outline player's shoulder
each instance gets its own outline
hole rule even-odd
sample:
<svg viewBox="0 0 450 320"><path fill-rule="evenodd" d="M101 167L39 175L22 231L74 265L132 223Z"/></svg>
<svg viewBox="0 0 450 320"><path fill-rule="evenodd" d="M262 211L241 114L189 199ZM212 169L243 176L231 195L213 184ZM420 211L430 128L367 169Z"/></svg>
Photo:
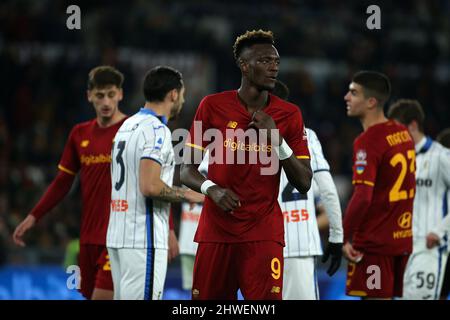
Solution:
<svg viewBox="0 0 450 320"><path fill-rule="evenodd" d="M315 145L319 144L320 146L320 142L316 133L313 129L305 127L306 136L307 136L309 146L310 145Z"/></svg>
<svg viewBox="0 0 450 320"><path fill-rule="evenodd" d="M391 134L395 134L397 133L406 135L410 138L407 128L403 125L393 120L389 120L384 122L376 124L370 127L359 135L356 140L359 142L375 143L378 142L386 142L386 137Z"/></svg>
<svg viewBox="0 0 450 320"><path fill-rule="evenodd" d="M74 128L81 129L89 127L95 124L96 120L96 118L94 118L83 122L81 122L75 125Z"/></svg>
<svg viewBox="0 0 450 320"><path fill-rule="evenodd" d="M72 131L75 132L80 132L91 129L94 125L95 127L96 119L97 118L94 118L83 122L81 122L73 126Z"/></svg>
<svg viewBox="0 0 450 320"><path fill-rule="evenodd" d="M282 99L275 95L271 94L269 94L271 100L271 104L280 109L288 113L296 113L300 112L300 107L295 104L288 101Z"/></svg>
<svg viewBox="0 0 450 320"><path fill-rule="evenodd" d="M308 138L311 138L309 137L317 139L317 135L315 131L312 129L308 127L305 127L305 130Z"/></svg>
<svg viewBox="0 0 450 320"><path fill-rule="evenodd" d="M433 139L430 148L430 153L433 155L438 155L442 157L446 157L450 158L450 149L447 148L438 142L434 140Z"/></svg>
<svg viewBox="0 0 450 320"><path fill-rule="evenodd" d="M202 99L202 102L207 103L213 104L217 103L221 103L228 100L228 101L233 100L235 99L237 94L237 90L227 90L229 91L225 91L217 93L210 94L206 96Z"/></svg>
<svg viewBox="0 0 450 320"><path fill-rule="evenodd" d="M143 128L152 127L152 128L159 127L167 127L158 117L153 114L148 113L140 111L125 120L122 125L120 130L146 130Z"/></svg>

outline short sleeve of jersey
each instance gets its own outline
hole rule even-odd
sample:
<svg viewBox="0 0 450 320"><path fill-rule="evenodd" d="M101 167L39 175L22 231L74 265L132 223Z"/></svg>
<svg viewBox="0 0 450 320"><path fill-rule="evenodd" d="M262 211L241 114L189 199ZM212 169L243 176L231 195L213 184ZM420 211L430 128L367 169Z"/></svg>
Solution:
<svg viewBox="0 0 450 320"><path fill-rule="evenodd" d="M60 161L58 166L59 170L63 171L70 174L75 175L79 170L81 165L80 162L76 146L77 144L77 140L76 138L78 130L78 126L75 126L71 131L69 137L67 141Z"/></svg>
<svg viewBox="0 0 450 320"><path fill-rule="evenodd" d="M445 148L443 148L443 150L440 154L440 165L442 169L441 172L443 174L444 180L446 184L447 188L450 188L450 150Z"/></svg>
<svg viewBox="0 0 450 320"><path fill-rule="evenodd" d="M162 147L164 144L165 139L171 139L171 136L167 137L166 131L164 125L148 124L143 129L141 139L143 139L143 149L141 159L151 159L161 164L163 163L162 151Z"/></svg>
<svg viewBox="0 0 450 320"><path fill-rule="evenodd" d="M311 167L314 173L321 171L329 171L330 169L329 163L327 161L324 156L321 144L315 132L308 128L306 129L308 141L308 146L311 157Z"/></svg>
<svg viewBox="0 0 450 320"><path fill-rule="evenodd" d="M374 147L374 140L370 144L367 134L355 140L353 154L353 175L352 184L365 184L370 186L374 186L375 181L379 164L381 160L381 156Z"/></svg>
<svg viewBox="0 0 450 320"><path fill-rule="evenodd" d="M192 124L190 130L189 136L186 143L187 146L204 150L211 141L203 140L203 135L206 131L206 130L210 128L209 113L210 107L208 97L204 97L201 101L197 110Z"/></svg>
<svg viewBox="0 0 450 320"><path fill-rule="evenodd" d="M309 155L307 136L302 117L300 110L297 110L289 119L288 124L288 128L284 137L287 143L293 151L295 156L299 159L310 159L310 153Z"/></svg>

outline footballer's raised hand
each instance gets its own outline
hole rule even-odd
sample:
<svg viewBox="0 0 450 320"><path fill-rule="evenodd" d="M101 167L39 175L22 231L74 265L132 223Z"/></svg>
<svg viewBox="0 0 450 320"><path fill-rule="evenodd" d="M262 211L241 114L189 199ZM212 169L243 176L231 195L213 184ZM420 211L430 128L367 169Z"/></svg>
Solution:
<svg viewBox="0 0 450 320"><path fill-rule="evenodd" d="M263 111L257 111L253 113L252 120L249 124L249 126L258 129L267 129L267 135L268 143L277 146L281 144L282 140L277 129L275 122L272 117Z"/></svg>

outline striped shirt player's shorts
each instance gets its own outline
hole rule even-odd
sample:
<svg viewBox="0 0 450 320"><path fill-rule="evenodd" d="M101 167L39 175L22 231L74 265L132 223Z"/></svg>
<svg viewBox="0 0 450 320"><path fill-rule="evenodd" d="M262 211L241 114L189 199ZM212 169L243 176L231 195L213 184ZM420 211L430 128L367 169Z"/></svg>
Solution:
<svg viewBox="0 0 450 320"><path fill-rule="evenodd" d="M146 249L123 248L119 249L109 248L108 250L111 262L113 267L111 271L114 285L114 300L161 300L163 295L163 291L167 268L168 256L168 250L164 249L156 249L152 248Z"/></svg>

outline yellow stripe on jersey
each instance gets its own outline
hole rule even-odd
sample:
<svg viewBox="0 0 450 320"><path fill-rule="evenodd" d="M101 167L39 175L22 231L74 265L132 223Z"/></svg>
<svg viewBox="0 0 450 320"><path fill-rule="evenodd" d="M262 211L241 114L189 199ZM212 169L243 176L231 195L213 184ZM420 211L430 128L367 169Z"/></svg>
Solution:
<svg viewBox="0 0 450 320"><path fill-rule="evenodd" d="M76 175L76 173L66 168L61 165L58 165L58 169L62 171L72 175Z"/></svg>
<svg viewBox="0 0 450 320"><path fill-rule="evenodd" d="M296 156L297 159L310 159L310 156Z"/></svg>
<svg viewBox="0 0 450 320"><path fill-rule="evenodd" d="M349 291L348 295L354 296L358 296L362 297L363 296L367 296L367 293L363 291L356 290L352 290L350 291Z"/></svg>
<svg viewBox="0 0 450 320"><path fill-rule="evenodd" d="M365 184L369 186L374 186L374 183L370 181L360 180L354 180L353 179L352 184Z"/></svg>
<svg viewBox="0 0 450 320"><path fill-rule="evenodd" d="M184 145L189 146L193 148L199 149L203 151L206 149L201 146L195 145L196 144L187 143Z"/></svg>

